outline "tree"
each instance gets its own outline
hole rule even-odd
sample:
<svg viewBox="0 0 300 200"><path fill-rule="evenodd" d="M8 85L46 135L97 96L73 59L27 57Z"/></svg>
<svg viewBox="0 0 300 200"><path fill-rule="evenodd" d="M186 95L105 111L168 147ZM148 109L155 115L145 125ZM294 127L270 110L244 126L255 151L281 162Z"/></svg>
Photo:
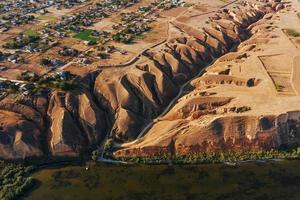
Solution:
<svg viewBox="0 0 300 200"><path fill-rule="evenodd" d="M92 159L93 161L97 161L100 155L100 152L98 150L94 150L92 153Z"/></svg>
<svg viewBox="0 0 300 200"><path fill-rule="evenodd" d="M49 59L43 58L42 60L41 58L40 64L46 66L47 66L51 65L51 61Z"/></svg>
<svg viewBox="0 0 300 200"><path fill-rule="evenodd" d="M104 151L112 151L113 147L113 139L107 139L104 145Z"/></svg>
<svg viewBox="0 0 300 200"><path fill-rule="evenodd" d="M15 92L18 91L19 88L20 87L15 84L13 83L9 85L9 89L10 89Z"/></svg>

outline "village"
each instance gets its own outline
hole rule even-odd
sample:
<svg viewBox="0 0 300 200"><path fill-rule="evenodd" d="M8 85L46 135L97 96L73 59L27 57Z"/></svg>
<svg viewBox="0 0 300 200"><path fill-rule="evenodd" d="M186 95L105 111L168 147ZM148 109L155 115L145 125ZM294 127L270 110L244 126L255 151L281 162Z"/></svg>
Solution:
<svg viewBox="0 0 300 200"><path fill-rule="evenodd" d="M48 91L52 88L62 90L74 90L78 85L76 81L77 74L70 70L68 72L68 67L75 65L97 67L107 63L112 63L111 66L115 65L114 61L119 60L118 64L128 61L134 54L121 45L122 43L129 45L134 44L136 40L142 39L144 34L153 30L151 24L156 22L160 12L179 6L183 6L183 1L160 0L151 2L143 5L139 0L123 0L115 1L107 0L103 1L81 0L72 0L62 1L58 0L48 1L23 1L11 0L0 3L0 90L0 100L10 94L15 94L20 93L26 96ZM54 15L59 11L61 15ZM106 23L109 26L101 26ZM107 20L112 22L102 22Z"/></svg>
<svg viewBox="0 0 300 200"><path fill-rule="evenodd" d="M57 0L50 0L52 1L44 0L40 1L36 0L25 1L9 0L8 1L4 1L0 2L0 15L2 19L0 21L0 33L8 31L9 29L13 27L31 23L35 20L35 15L34 17L33 13L45 14L48 7L54 6L60 9L65 8L70 8L76 5L86 2L86 0L69 0L65 1Z"/></svg>

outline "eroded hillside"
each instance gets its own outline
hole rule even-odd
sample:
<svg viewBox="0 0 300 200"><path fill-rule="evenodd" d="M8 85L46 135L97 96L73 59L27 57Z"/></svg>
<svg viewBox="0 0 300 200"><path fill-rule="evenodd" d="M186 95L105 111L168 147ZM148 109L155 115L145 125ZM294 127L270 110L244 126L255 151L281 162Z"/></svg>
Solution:
<svg viewBox="0 0 300 200"><path fill-rule="evenodd" d="M224 151L257 150L268 150L285 146L297 146L299 142L299 121L300 117L299 104L299 96L296 79L299 75L296 70L299 51L292 38L284 31L288 28L296 28L299 23L296 16L286 11L291 9L284 9L284 11L265 15L255 23L245 23L248 19L242 17L233 21L243 22L252 36L239 44L235 52L228 53L218 59L206 69L203 75L191 81L184 89L182 94L165 114L155 119L151 125L145 129L137 140L123 145L123 149L116 152L117 156L140 155L138 156L158 155L169 151L170 146L174 146L176 153ZM221 18L217 16L213 23L220 26L219 21L223 22L226 15ZM294 20L294 23L285 23L289 20ZM222 44L228 44L224 39ZM277 9L283 6L276 5Z"/></svg>
<svg viewBox="0 0 300 200"><path fill-rule="evenodd" d="M80 88L75 91L52 90L47 93L41 93L30 96L21 95L4 97L0 103L0 158L21 158L45 154L77 156L82 152L100 147L108 138L112 138L121 149L114 154L118 156L153 155L165 152L171 143L175 143L175 150L179 152L262 149L277 148L282 145L290 145L299 144L300 137L299 130L300 105L299 90L297 84L299 76L296 68L299 58L297 42L285 33L284 29L297 28L300 22L293 11L295 3L279 2L235 1L227 4L213 7L207 12L193 13L192 7L168 20L167 38L161 42L148 48L139 55L136 62L123 65L104 66L76 72L80 80Z"/></svg>

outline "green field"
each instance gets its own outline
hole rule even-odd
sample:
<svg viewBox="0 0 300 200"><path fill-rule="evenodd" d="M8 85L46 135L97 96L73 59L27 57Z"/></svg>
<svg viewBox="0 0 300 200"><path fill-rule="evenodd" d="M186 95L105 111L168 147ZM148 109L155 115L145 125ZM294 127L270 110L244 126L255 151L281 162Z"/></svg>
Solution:
<svg viewBox="0 0 300 200"><path fill-rule="evenodd" d="M83 200L95 199L104 200L166 200L211 200L242 200L246 199L253 200L300 200L300 160L288 161L284 161L260 163L245 163L238 166L230 166L222 164L192 165L177 165L170 167L163 165L91 165L87 171L84 166L76 166L64 167L57 169L44 169L34 174L33 177L38 180L38 187L24 199L31 200L72 200L70 199Z"/></svg>
<svg viewBox="0 0 300 200"><path fill-rule="evenodd" d="M98 37L91 36L91 34L93 30L86 29L88 30L85 30L76 34L74 37L78 39L84 40L85 41L89 41L96 42L98 39Z"/></svg>
<svg viewBox="0 0 300 200"><path fill-rule="evenodd" d="M39 33L37 31L30 29L27 30L22 33L29 36L39 36Z"/></svg>

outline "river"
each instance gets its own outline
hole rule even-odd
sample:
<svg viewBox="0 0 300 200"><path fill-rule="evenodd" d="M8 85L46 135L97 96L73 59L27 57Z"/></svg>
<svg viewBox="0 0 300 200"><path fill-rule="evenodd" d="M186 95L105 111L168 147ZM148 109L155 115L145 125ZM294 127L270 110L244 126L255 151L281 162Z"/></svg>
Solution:
<svg viewBox="0 0 300 200"><path fill-rule="evenodd" d="M220 164L184 165L176 165L172 166L162 165L129 165L93 164L86 166L68 166L64 167L43 169L35 173L33 176L38 182L36 188L24 198L28 200L116 200L194 200L236 200L250 199L265 200L295 200L300 200L300 160L284 160L279 162L271 161L265 162L241 163L235 166Z"/></svg>

